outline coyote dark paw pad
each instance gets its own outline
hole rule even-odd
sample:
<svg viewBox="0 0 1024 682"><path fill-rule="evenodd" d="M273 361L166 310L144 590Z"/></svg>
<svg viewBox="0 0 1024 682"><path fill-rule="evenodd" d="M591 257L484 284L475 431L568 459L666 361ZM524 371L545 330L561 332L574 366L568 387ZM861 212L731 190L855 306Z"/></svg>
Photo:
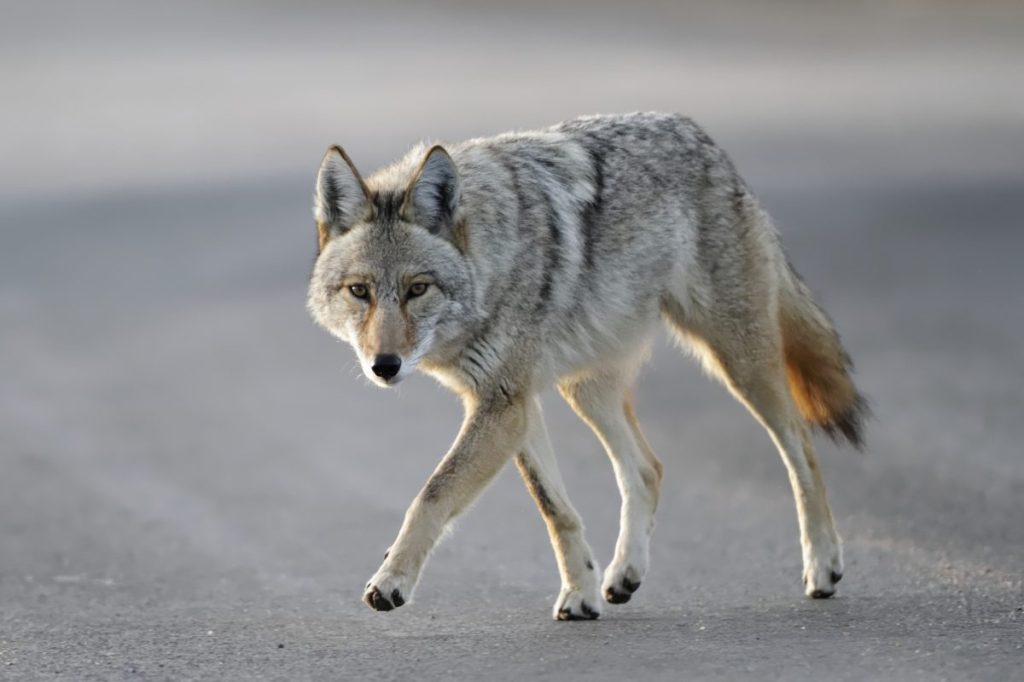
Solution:
<svg viewBox="0 0 1024 682"><path fill-rule="evenodd" d="M405 601L399 589L392 590L389 598L384 596L378 587L374 586L367 591L363 596L363 601L370 607L378 611L389 611L404 605Z"/></svg>
<svg viewBox="0 0 1024 682"><path fill-rule="evenodd" d="M600 595L595 584L588 587L564 588L555 605L553 612L553 616L556 620L563 621L592 620L599 618L600 614Z"/></svg>
<svg viewBox="0 0 1024 682"><path fill-rule="evenodd" d="M593 620L599 618L600 613L592 608L586 601L580 603L578 612L571 608L567 607L560 609L557 614L557 620L563 621L582 620Z"/></svg>
<svg viewBox="0 0 1024 682"><path fill-rule="evenodd" d="M613 604L623 604L631 600L632 595L641 585L641 581L633 581L626 577L623 577L618 585L610 585L605 589L604 594L606 601Z"/></svg>
<svg viewBox="0 0 1024 682"><path fill-rule="evenodd" d="M804 591L807 596L814 599L824 599L834 596L837 584L843 577L843 562L837 543L831 552L819 552L811 556L809 560L805 558L805 568L803 576Z"/></svg>

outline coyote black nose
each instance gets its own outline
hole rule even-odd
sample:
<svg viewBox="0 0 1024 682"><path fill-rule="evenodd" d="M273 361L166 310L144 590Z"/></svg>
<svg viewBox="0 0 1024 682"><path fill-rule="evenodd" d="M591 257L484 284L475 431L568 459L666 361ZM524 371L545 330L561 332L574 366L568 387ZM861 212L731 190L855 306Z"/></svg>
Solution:
<svg viewBox="0 0 1024 682"><path fill-rule="evenodd" d="M386 380L395 376L399 371L401 367L401 360L397 355L389 354L377 355L371 368L374 374Z"/></svg>

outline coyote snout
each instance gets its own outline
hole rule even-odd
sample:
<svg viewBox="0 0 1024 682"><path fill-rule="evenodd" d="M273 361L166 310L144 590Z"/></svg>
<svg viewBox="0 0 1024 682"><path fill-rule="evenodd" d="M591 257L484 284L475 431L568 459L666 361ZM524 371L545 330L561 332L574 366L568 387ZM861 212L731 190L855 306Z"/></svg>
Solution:
<svg viewBox="0 0 1024 682"><path fill-rule="evenodd" d="M414 369L415 361L416 331L404 307L389 305L382 301L375 305L369 305L364 318L359 326L355 339L363 371L370 380L381 386L393 386L402 380Z"/></svg>
<svg viewBox="0 0 1024 682"><path fill-rule="evenodd" d="M381 354L376 356L371 367L373 374L385 381L393 379L400 371L402 364L401 357L391 354Z"/></svg>

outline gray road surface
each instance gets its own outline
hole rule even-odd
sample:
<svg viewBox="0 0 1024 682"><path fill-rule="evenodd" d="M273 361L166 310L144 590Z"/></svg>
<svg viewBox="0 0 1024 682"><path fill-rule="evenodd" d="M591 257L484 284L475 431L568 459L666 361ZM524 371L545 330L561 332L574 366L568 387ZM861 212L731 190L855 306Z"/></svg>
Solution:
<svg viewBox="0 0 1024 682"><path fill-rule="evenodd" d="M764 10L651 7L637 19L610 5L582 13L571 2L546 15L540 3L497 18L451 3L402 19L305 3L290 12L261 4L232 26L229 2L216 9L102 20L68 11L57 22L37 5L23 8L21 31L5 22L3 75L24 95L5 106L0 231L0 679L850 679L1024 679L1024 269L1022 100L1009 77L1022 55L1019 11L998 2L973 15L957 5L878 4L858 12L806 8L800 23ZM424 377L383 392L361 379L350 352L311 324L302 307L315 238L308 211L313 168L324 145L348 137L357 163L371 168L421 136L455 137L547 122L582 111L640 108L696 112L736 160L778 222L791 257L836 319L876 411L866 455L819 445L848 564L835 600L803 599L795 515L783 466L756 422L667 343L659 344L637 390L639 414L667 469L650 574L633 600L590 623L555 623L549 617L559 581L542 522L512 468L506 470L436 552L412 603L393 613L373 613L360 603L361 589L393 538L407 504L450 443L460 419L456 399ZM607 564L616 535L617 495L609 465L593 437L554 396L547 396L549 423L567 482L595 549ZM371 48L383 52L387 89L360 71L346 82L344 60ZM417 59L442 84L419 110L403 98L426 90L423 72L393 68Z"/></svg>

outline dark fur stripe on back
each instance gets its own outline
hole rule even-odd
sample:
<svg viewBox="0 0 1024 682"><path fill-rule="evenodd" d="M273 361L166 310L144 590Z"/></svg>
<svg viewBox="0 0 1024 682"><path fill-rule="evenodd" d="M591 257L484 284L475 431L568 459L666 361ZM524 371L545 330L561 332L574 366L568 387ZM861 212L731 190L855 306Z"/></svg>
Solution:
<svg viewBox="0 0 1024 682"><path fill-rule="evenodd" d="M549 159L540 158L536 160L541 167L539 174L549 176L549 182L540 183L540 194L544 197L545 221L548 237L548 241L544 243L545 266L541 274L542 280L536 311L539 315L543 315L550 303L554 281L561 273L563 258L561 251L563 239L563 231L572 226L562 225L564 217L558 209L549 189L550 186L562 186L563 182L554 171L554 166Z"/></svg>
<svg viewBox="0 0 1024 682"><path fill-rule="evenodd" d="M600 218L603 206L604 182L604 157L600 149L595 144L588 147L587 151L591 161L593 171L592 175L594 186L593 196L583 209L581 217L581 238L583 242L583 260L585 272L589 273L593 270L594 264L595 229Z"/></svg>

